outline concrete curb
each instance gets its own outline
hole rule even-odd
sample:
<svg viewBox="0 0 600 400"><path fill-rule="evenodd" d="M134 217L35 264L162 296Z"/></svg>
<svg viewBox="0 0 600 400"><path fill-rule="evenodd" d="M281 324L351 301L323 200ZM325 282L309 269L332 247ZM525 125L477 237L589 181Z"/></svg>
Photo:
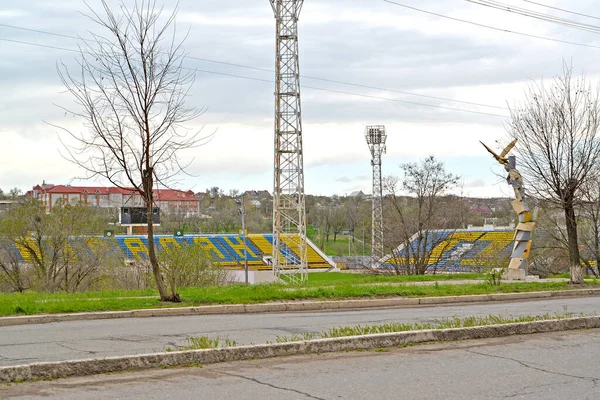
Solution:
<svg viewBox="0 0 600 400"><path fill-rule="evenodd" d="M451 341L503 337L507 336L595 328L600 328L600 316L565 319L475 327L416 331L325 339L278 344L244 346L229 348L173 352L59 362L52 362L4 367L0 367L0 383L44 379L51 379L163 367L172 367L188 365L193 363L206 364L286 356L392 347L414 343L422 343L436 341Z"/></svg>
<svg viewBox="0 0 600 400"><path fill-rule="evenodd" d="M93 312L61 314L46 314L27 316L12 316L0 318L0 327L18 325L39 324L57 322L125 318L138 318L227 314L261 313L276 312L296 312L319 311L393 307L408 307L422 305L432 305L483 302L492 301L505 301L541 299L556 297L579 297L600 296L600 289L574 289L572 290L532 292L453 296L414 298L391 298L324 301L308 301L273 303L221 305L173 308L149 309L122 311Z"/></svg>

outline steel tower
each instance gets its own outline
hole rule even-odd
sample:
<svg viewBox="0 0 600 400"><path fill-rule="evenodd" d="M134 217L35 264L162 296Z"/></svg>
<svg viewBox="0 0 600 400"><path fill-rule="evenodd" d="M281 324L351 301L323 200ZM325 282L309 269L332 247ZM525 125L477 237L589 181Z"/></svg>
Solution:
<svg viewBox="0 0 600 400"><path fill-rule="evenodd" d="M372 191L372 264L375 266L380 259L384 256L383 231L382 173L381 168L382 163L381 157L386 151L385 145L387 136L385 126L377 125L379 126L367 126L365 130L365 137L370 149L372 157L371 163L373 172Z"/></svg>
<svg viewBox="0 0 600 400"><path fill-rule="evenodd" d="M274 175L273 236L273 270L276 276L284 274L293 282L307 280L306 214L305 205L302 133L298 46L298 19L304 0L270 0L276 20L276 61Z"/></svg>

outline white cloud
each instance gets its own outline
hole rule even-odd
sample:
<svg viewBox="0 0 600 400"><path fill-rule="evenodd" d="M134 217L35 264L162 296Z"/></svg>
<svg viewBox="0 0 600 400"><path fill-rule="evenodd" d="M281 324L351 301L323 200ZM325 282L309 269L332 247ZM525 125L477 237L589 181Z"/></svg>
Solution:
<svg viewBox="0 0 600 400"><path fill-rule="evenodd" d="M380 1L356 0L324 0L305 3L300 20L300 59L302 74L448 98L444 101L302 78L302 85L372 96L505 115L506 110L455 103L452 99L500 106L522 99L524 86L532 79L549 78L562 71L562 59L571 60L576 68L584 66L589 79L597 80L600 72L593 50L517 36L429 16ZM363 136L365 125L385 124L389 134L384 164L387 171L395 171L399 163L432 154L451 163L458 159L468 160L458 166L472 195L498 194L504 189L487 164L469 157L487 157L478 141L492 144L505 136L501 118L305 88L302 94L306 184L307 192L328 194L359 189L370 191L370 155ZM26 189L44 179L60 184L79 174L59 153L58 132L41 121L48 120L75 128L79 125L53 104L72 104L62 92L55 65L61 60L71 63L75 54L3 42L0 64L0 119L4 122L0 130L0 188L16 186ZM182 184L203 189L207 187L272 189L274 84L200 72L190 96L190 104L208 107L208 112L196 121L194 127L218 132L210 143L183 155L193 161L189 170L195 177L184 177ZM274 20L268 2L238 0L179 1L178 30L190 33L185 47L192 56L272 69L274 65ZM81 1L28 1L27 11L22 10L22 0L4 0L0 18L20 26L86 37L90 22L78 13L85 10ZM447 15L529 33L585 43L598 43L593 35L461 2L429 2L405 0L408 4ZM1 37L76 49L77 41L2 27ZM273 81L274 73L187 59L185 66ZM583 12L594 11L596 1L580 1L576 7ZM573 4L564 0L551 2L554 6L572 8Z"/></svg>

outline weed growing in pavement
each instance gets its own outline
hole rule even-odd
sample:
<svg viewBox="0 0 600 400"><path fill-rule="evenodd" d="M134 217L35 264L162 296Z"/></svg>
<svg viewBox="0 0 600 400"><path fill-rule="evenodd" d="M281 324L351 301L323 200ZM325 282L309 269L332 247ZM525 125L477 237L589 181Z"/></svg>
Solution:
<svg viewBox="0 0 600 400"><path fill-rule="evenodd" d="M394 333L399 332L439 329L446 329L472 327L516 323L542 321L556 319L564 319L587 316L585 313L576 314L566 311L565 307L565 312L561 314L546 314L535 316L513 316L491 315L484 317L471 316L469 317L454 317L446 318L430 323L389 323L377 325L362 325L339 327L335 327L328 330L316 333L305 333L301 335L295 334L288 337L277 337L277 343L284 343L298 341L329 338L335 338L353 336L360 336L372 334Z"/></svg>
<svg viewBox="0 0 600 400"><path fill-rule="evenodd" d="M186 346L178 346L174 348L169 347L165 349L167 352L180 351L195 350L210 349L223 348L236 347L237 345L236 341L228 339L228 337L222 338L221 337L211 338L207 336L201 336L197 337L193 337L187 338L187 342L188 342Z"/></svg>
<svg viewBox="0 0 600 400"><path fill-rule="evenodd" d="M280 343L295 342L300 341L313 340L319 338L313 333L305 333L299 334L295 333L290 336L291 337L283 336L284 337L278 336L276 338L276 343Z"/></svg>
<svg viewBox="0 0 600 400"><path fill-rule="evenodd" d="M382 347L378 347L373 350L375 352L388 352L391 351L387 348Z"/></svg>
<svg viewBox="0 0 600 400"><path fill-rule="evenodd" d="M410 331L432 330L473 327L542 321L567 319L577 317L592 316L584 313L575 314L567 311L567 307L563 307L564 312L560 314L546 314L534 316L515 316L490 315L483 317L474 316L464 317L454 317L446 318L429 323L389 323L377 325L360 325L340 327L335 327L325 331L313 333L295 333L289 336L277 336L275 342L277 344L332 338L403 332ZM210 338L206 336L188 338L188 345L175 348L167 348L167 351L178 351L234 347L238 346L236 342L227 338ZM402 344L399 348L411 346L415 344ZM270 340L265 344L274 344ZM375 349L373 351L385 351Z"/></svg>

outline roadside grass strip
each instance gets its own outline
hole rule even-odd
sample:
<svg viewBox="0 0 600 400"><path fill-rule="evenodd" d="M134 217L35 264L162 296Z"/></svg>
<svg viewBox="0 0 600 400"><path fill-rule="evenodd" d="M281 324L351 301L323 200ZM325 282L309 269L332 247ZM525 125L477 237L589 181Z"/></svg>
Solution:
<svg viewBox="0 0 600 400"><path fill-rule="evenodd" d="M349 351L363 351L367 350L384 353L393 348L403 348L418 344L504 337L514 335L526 335L540 333L600 328L600 317L566 313L551 315L508 317L493 315L484 317L451 318L428 324L413 324L393 323L380 325L339 327L311 335L301 334L278 338L276 343L242 346L238 346L232 341L226 339L203 337L190 338L187 346L160 353L55 362L37 363L4 367L0 367L0 383L18 382L130 371L146 369L197 366L207 364L290 356Z"/></svg>
<svg viewBox="0 0 600 400"><path fill-rule="evenodd" d="M306 286L321 286L344 283L362 284L373 283L398 283L421 282L460 280L485 280L485 274L479 273L464 273L444 274L412 275L379 274L369 273L352 273L329 272L325 273L314 273L310 274Z"/></svg>
<svg viewBox="0 0 600 400"><path fill-rule="evenodd" d="M417 298L535 292L567 290L588 288L600 288L597 280L587 284L574 287L565 282L529 282L492 285L485 283L455 285L445 284L437 284L425 286L416 286L408 284L389 285L369 284L357 284L349 282L335 283L328 286L310 286L304 285L294 286L282 284L236 285L200 288L181 288L180 293L183 301L179 303L159 302L157 293L151 290L114 291L78 293L39 293L35 292L0 294L0 316L95 312L96 311L120 311L173 308L213 305L252 304L307 300L324 301L375 299L388 297Z"/></svg>
<svg viewBox="0 0 600 400"><path fill-rule="evenodd" d="M547 314L532 316L514 316L492 315L481 317L477 316L463 317L451 317L442 319L429 323L389 323L377 325L360 325L335 327L324 331L312 333L308 332L294 333L289 336L277 336L274 342L279 344L284 343L324 339L350 337L391 333L464 328L534 322L539 321L560 320L581 317L587 317L593 315L581 313L575 314L565 310L565 313ZM205 336L187 338L188 346L177 347L177 351L217 348L237 347L236 342L222 337L212 338ZM167 351L175 351L168 347ZM273 344L269 341L265 344Z"/></svg>

